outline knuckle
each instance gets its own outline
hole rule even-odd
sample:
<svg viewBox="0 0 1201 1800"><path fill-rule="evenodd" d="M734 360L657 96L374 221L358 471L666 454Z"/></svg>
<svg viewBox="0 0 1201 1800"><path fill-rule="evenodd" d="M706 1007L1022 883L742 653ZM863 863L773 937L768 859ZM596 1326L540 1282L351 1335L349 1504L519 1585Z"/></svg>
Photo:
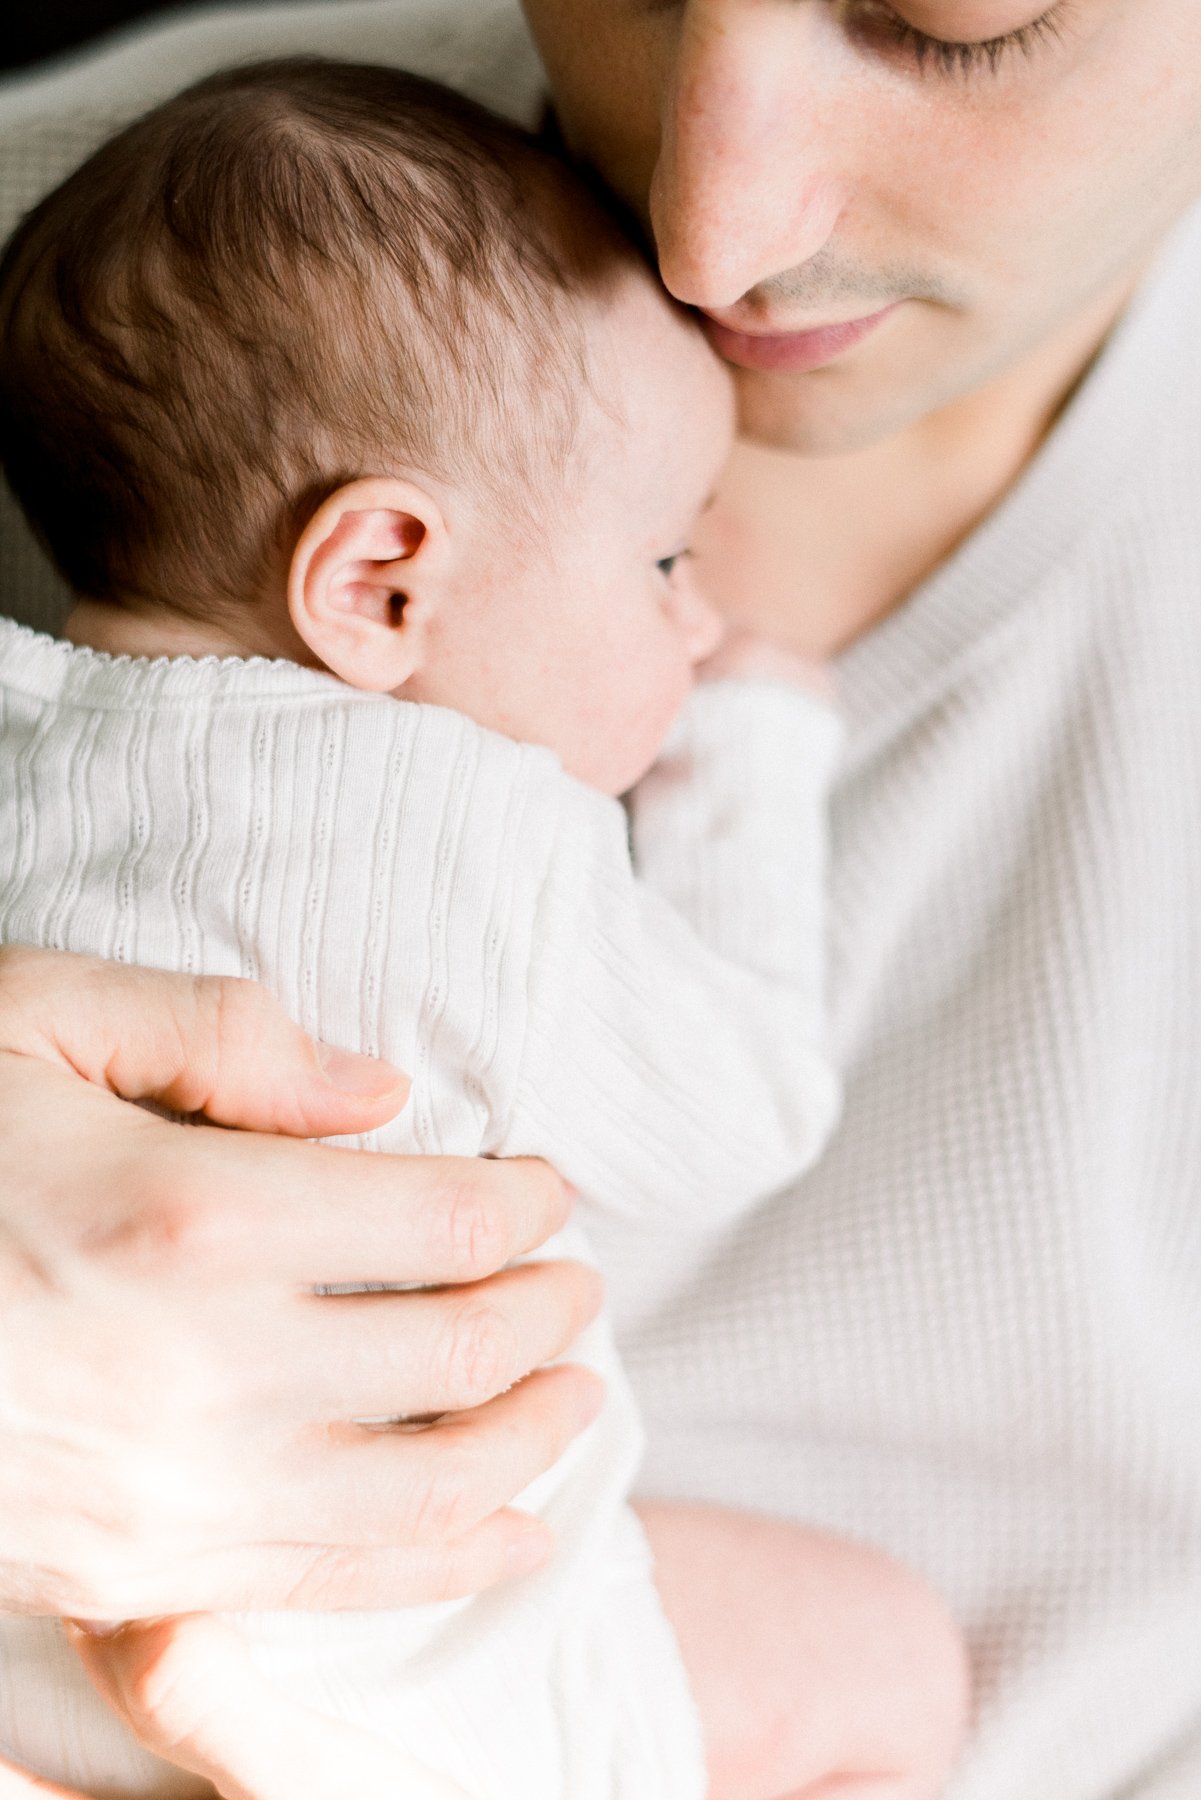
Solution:
<svg viewBox="0 0 1201 1800"><path fill-rule="evenodd" d="M197 1008L213 1028L215 1038L219 1044L232 1037L241 1038L275 1017L280 1011L278 1004L265 988L250 979L232 976L199 976L194 978L194 992Z"/></svg>
<svg viewBox="0 0 1201 1800"><path fill-rule="evenodd" d="M116 1263L131 1275L145 1274L162 1275L177 1261L179 1249L185 1235L184 1209L173 1200L164 1200L152 1206L138 1208L87 1232L80 1247L88 1261L98 1264Z"/></svg>
<svg viewBox="0 0 1201 1800"><path fill-rule="evenodd" d="M459 1309L450 1328L444 1356L444 1385L447 1409L457 1411L483 1404L509 1386L516 1372L518 1349L513 1323L496 1306L472 1301Z"/></svg>
<svg viewBox="0 0 1201 1800"><path fill-rule="evenodd" d="M90 1262L118 1264L124 1274L137 1279L170 1277L183 1271L193 1280L197 1274L227 1267L236 1257L236 1245L241 1238L236 1208L202 1181L199 1170L179 1167L173 1158L170 1170L157 1169L148 1184L143 1166L133 1169L125 1186L132 1199L118 1214L84 1233L79 1249Z"/></svg>
<svg viewBox="0 0 1201 1800"><path fill-rule="evenodd" d="M176 1010L176 1060L182 1073L178 1086L180 1110L186 1113L205 1113L221 1086L221 1070L234 1064L254 1045L265 1060L281 1047L281 1033L298 1032L273 996L257 982L242 977L209 975L191 977L191 1008Z"/></svg>
<svg viewBox="0 0 1201 1800"><path fill-rule="evenodd" d="M420 1491L413 1511L410 1529L411 1543L417 1548L439 1547L459 1537L478 1520L471 1502L473 1469L462 1448L446 1436L439 1445L436 1463L431 1469Z"/></svg>
<svg viewBox="0 0 1201 1800"><path fill-rule="evenodd" d="M452 1273L465 1279L492 1273L503 1265L509 1254L508 1238L499 1212L478 1182L468 1178L458 1182L441 1200L440 1211L446 1258Z"/></svg>
<svg viewBox="0 0 1201 1800"><path fill-rule="evenodd" d="M353 1602L366 1566L366 1554L352 1547L331 1546L318 1548L309 1555L287 1594L287 1606L316 1611L335 1610Z"/></svg>

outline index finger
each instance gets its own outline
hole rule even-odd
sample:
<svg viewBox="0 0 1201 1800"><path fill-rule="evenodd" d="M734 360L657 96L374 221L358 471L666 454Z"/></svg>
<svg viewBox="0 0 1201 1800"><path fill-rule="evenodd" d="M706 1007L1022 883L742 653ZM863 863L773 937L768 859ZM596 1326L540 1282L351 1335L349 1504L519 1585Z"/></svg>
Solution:
<svg viewBox="0 0 1201 1800"><path fill-rule="evenodd" d="M314 1042L289 1018L277 1000L256 982L226 977L195 977L113 963L82 955L18 945L0 945L0 1050L50 1063L128 1101L152 1099L178 1113L202 1113L221 1125L307 1137L366 1131L395 1116L405 1103L410 1085L402 1072L373 1058Z"/></svg>
<svg viewBox="0 0 1201 1800"><path fill-rule="evenodd" d="M187 1129L155 1121L164 1138L152 1163L154 1183L170 1200L172 1250L191 1278L270 1277L309 1287L354 1283L457 1284L483 1279L542 1244L564 1225L570 1211L572 1191L547 1164L532 1158L505 1160L403 1156L203 1128ZM129 1174L135 1183L148 1162L141 1157Z"/></svg>

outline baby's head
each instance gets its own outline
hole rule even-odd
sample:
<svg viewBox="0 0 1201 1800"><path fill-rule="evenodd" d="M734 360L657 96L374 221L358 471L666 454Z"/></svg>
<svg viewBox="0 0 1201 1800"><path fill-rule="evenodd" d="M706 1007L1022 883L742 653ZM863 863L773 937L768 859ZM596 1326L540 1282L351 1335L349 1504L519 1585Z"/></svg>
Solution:
<svg viewBox="0 0 1201 1800"><path fill-rule="evenodd" d="M590 188L527 135L433 84L386 69L294 59L207 79L112 139L23 222L0 268L0 455L18 499L78 596L85 640L138 652L277 654L323 666L352 685L453 707L508 735L552 746L575 775L615 793L650 763L718 629L680 558L730 445L733 404L725 373Z"/></svg>

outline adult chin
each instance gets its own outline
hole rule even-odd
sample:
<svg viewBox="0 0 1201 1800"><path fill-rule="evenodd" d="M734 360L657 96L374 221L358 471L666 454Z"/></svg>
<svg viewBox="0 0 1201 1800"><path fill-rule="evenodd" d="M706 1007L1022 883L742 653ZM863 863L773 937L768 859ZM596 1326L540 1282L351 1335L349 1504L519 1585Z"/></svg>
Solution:
<svg viewBox="0 0 1201 1800"><path fill-rule="evenodd" d="M880 390L880 385L833 375L828 369L798 376L734 368L739 436L771 448L814 456L833 456L863 450L894 435L934 408L917 394L906 397Z"/></svg>
<svg viewBox="0 0 1201 1800"><path fill-rule="evenodd" d="M739 435L772 448L815 456L851 455L896 436L970 392L993 369L981 354L971 355L959 332L946 330L948 316L939 309L922 309L895 320L898 328L821 367L806 371L765 370L740 367L727 360L736 388Z"/></svg>

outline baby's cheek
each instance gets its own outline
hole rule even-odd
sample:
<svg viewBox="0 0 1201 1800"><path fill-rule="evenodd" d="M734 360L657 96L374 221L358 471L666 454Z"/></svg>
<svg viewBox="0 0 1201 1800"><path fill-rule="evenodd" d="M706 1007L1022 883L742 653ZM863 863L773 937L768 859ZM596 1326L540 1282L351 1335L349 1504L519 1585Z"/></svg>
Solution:
<svg viewBox="0 0 1201 1800"><path fill-rule="evenodd" d="M643 732L650 742L649 757L653 760L687 700L694 684L694 670L690 659L681 650L677 639L664 658L656 681L645 697L643 717Z"/></svg>

